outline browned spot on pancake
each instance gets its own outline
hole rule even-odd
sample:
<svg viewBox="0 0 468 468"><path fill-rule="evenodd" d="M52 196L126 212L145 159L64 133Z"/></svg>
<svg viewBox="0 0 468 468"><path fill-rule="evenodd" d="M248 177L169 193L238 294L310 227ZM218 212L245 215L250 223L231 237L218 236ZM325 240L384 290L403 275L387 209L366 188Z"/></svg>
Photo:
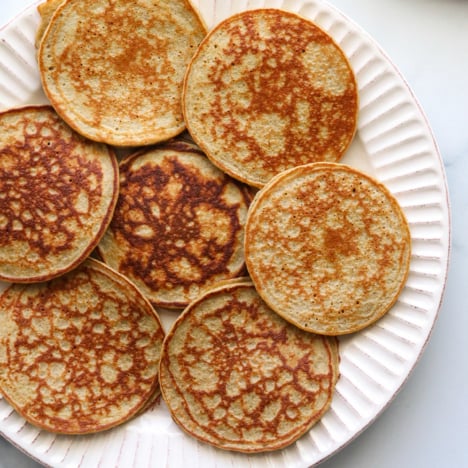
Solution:
<svg viewBox="0 0 468 468"><path fill-rule="evenodd" d="M84 104L96 110L95 120L90 123L99 128L109 108L126 115L131 119L138 119L143 105L135 102L133 96L140 91L140 86L155 88L161 93L160 103L165 109L173 106L171 99L164 99L172 82L166 78L176 72L169 62L164 64L164 71L161 67L155 67L151 62L152 53L156 57L164 55L166 44L162 42L153 42L141 35L133 34L122 34L122 31L137 31L147 28L145 17L129 15L127 11L110 2L100 14L105 20L105 27L102 23L98 28L93 21L79 21L76 32L79 41L71 44L59 55L54 73L58 82L61 73L68 69L72 71L70 76L76 89L86 97ZM106 42L108 36L119 37L118 43L114 43L108 53L103 54L102 44ZM125 99L116 99L122 92L122 84L125 83ZM92 77L99 74L100 78L98 87ZM132 79L136 74L141 78L137 83ZM149 100L153 97L148 95L145 100ZM86 55L82 54L84 50L88 51ZM178 33L177 28L174 33Z"/></svg>
<svg viewBox="0 0 468 468"><path fill-rule="evenodd" d="M189 306L170 333L163 346L161 361L161 383L163 394L177 422L192 435L222 448L250 452L272 450L286 446L300 436L322 415L329 405L338 371L335 350L336 343L322 337L304 332L289 324L268 308L256 293L252 285L240 284L213 291Z"/></svg>
<svg viewBox="0 0 468 468"><path fill-rule="evenodd" d="M0 157L2 161L0 168L0 183L3 191L0 196L1 216L3 221L0 233L0 245L4 247L10 244L12 238L28 242L32 249L42 257L49 252L57 252L67 249L76 236L76 229L83 229L82 215L87 214L102 196L98 181L102 180L102 167L96 162L87 160L78 154L73 162L66 158L77 149L79 140L64 139L60 130L59 117L56 117L57 127L51 126L49 122L32 122L28 120L23 121L24 142L7 147L0 148ZM87 197L86 206L82 205L80 210L79 199L85 192ZM70 217L77 223L72 230L68 228ZM66 202L74 199L76 206Z"/></svg>
<svg viewBox="0 0 468 468"><path fill-rule="evenodd" d="M117 217L111 224L111 228L121 233L130 244L138 249L147 243L146 236L137 234L142 232L142 221L132 221L133 212L139 212L153 231L156 241L146 269L141 269L141 259L138 255L123 262L122 267L123 271L137 271L155 289L169 281L190 285L194 279L178 273L178 269L171 266L174 262L178 263L182 257L196 269L196 282L203 283L210 275L227 272L227 261L233 254L235 233L240 229L237 213L238 206L228 206L220 200L220 194L224 191L227 180L221 184L216 181L207 181L203 185L199 185L199 174L174 160L166 160L167 170L141 167L137 174L131 174L127 179L123 180L121 193L127 193L127 198L120 197L117 208L125 220L125 224L118 223L123 219ZM222 234L223 241L218 240L215 231L207 239L203 239L201 222L205 209L210 212L214 210L222 220L220 228L226 228L226 232ZM152 263L165 269L165 277L151 281L151 273ZM157 195L159 199L158 206L160 210L157 217L152 210L151 203ZM171 186L178 186L176 195ZM195 245L191 242L196 239L200 240ZM149 197L145 197L144 192L148 192ZM192 243L191 249L186 248Z"/></svg>
<svg viewBox="0 0 468 468"><path fill-rule="evenodd" d="M17 281L40 280L69 268L83 256L92 249L108 224L117 194L117 164L112 153L107 147L89 142L74 132L48 107L32 107L12 111L2 114L0 124L2 135L0 139L0 252L1 261L0 275Z"/></svg>
<svg viewBox="0 0 468 468"><path fill-rule="evenodd" d="M155 392L158 382L157 376L160 348L164 334L154 311L133 286L129 287L126 281L95 261L88 261L78 269L49 283L11 287L8 293L16 299L7 309L2 305L0 323L10 331L0 333L0 354L1 358L0 387L13 406L32 423L51 431L63 433L86 433L109 428L126 420L137 412Z"/></svg>
<svg viewBox="0 0 468 468"><path fill-rule="evenodd" d="M270 114L279 119L288 120L283 139L282 152L287 153L292 160L294 156L299 158L297 163L311 162L309 153L318 158L336 149L337 154L348 142L348 134L354 132L355 122L349 120L349 109L355 108L357 96L352 87L342 95L324 94L323 88L310 80L310 70L303 64L302 57L310 43L323 44L331 44L332 40L316 30L304 29L302 23L287 24L289 35L275 34L268 38L267 54L261 56L260 63L256 64L255 71L247 74L242 81L251 97L249 104L249 114ZM231 57L232 63L219 67L211 66L212 72L210 77L217 92L222 92L226 73L231 73L232 67L241 62L245 56L250 54L257 55L260 51L257 44L261 43L260 35L252 25L252 20L246 17L244 28L236 27L230 30L231 39L228 47L223 50ZM227 126L228 130L219 136L212 129L212 138L226 138L226 146L237 141L243 141L249 149L249 155L244 161L260 161L263 168L267 168L277 164L277 154L273 154L260 144L255 137L246 136L241 124L237 119L231 118ZM237 100L229 99L223 102L219 99L210 111L216 121L224 122L227 117L242 114L245 108ZM310 137L300 134L297 129L301 127L299 108L305 101L314 112L313 122L308 129L312 136L319 135L322 126L327 128L327 138L315 138L310 147ZM277 18L271 26L271 31L283 30L281 18ZM292 54L281 58L281 52L287 42ZM287 165L278 167L280 171L286 169Z"/></svg>
<svg viewBox="0 0 468 468"><path fill-rule="evenodd" d="M363 327L381 317L395 301L406 279L410 257L410 234L403 213L396 200L380 183L349 167L331 163L316 163L291 170L278 176L266 186L249 214L246 235L246 262L253 280L263 298L281 315L302 328L319 333L332 334L347 333Z"/></svg>
<svg viewBox="0 0 468 468"><path fill-rule="evenodd" d="M260 187L274 174L291 167L316 161L337 161L348 147L356 128L357 100L356 83L347 61L330 36L305 19L283 11L266 9L242 13L229 19L217 27L203 43L190 66L185 92L186 120L193 137L212 159L231 174Z"/></svg>
<svg viewBox="0 0 468 468"><path fill-rule="evenodd" d="M161 306L181 307L197 294L200 288L216 280L235 276L241 272L243 267L242 245L243 237L243 223L246 216L248 202L241 187L219 171L197 150L183 142L172 142L160 150L135 155L122 162L120 169L121 177L119 198L110 228L100 245L101 254L105 261L138 283L143 284L152 301ZM114 257L111 244L120 245L120 260ZM164 299L164 290L174 295L175 299Z"/></svg>

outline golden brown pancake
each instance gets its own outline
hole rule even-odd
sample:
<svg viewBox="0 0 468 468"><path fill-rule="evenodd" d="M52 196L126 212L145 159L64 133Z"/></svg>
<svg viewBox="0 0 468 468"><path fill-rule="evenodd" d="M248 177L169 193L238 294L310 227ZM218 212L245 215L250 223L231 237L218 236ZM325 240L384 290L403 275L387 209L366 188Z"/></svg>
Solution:
<svg viewBox="0 0 468 468"><path fill-rule="evenodd" d="M160 382L162 395L176 423L188 433L202 441L223 449L245 452L259 452L280 449L295 441L317 422L329 407L338 376L337 339L305 332L287 322L269 308L259 296L252 284L240 283L217 288L206 293L190 304L176 321L164 341L161 355Z"/></svg>
<svg viewBox="0 0 468 468"><path fill-rule="evenodd" d="M139 152L123 160L120 165L120 195L111 224L98 247L101 256L105 262L135 282L152 303L159 307L172 308L182 308L198 295L201 290L221 280L236 277L244 271L243 243L244 227L249 201L242 186L215 167L194 145L184 141L173 141L163 146Z"/></svg>
<svg viewBox="0 0 468 468"><path fill-rule="evenodd" d="M32 282L50 279L72 269L87 257L99 241L109 224L118 195L118 165L113 151L105 145L89 141L75 132L63 122L51 107L41 106L11 110L0 114L0 279L16 282Z"/></svg>
<svg viewBox="0 0 468 468"><path fill-rule="evenodd" d="M127 421L141 410L153 397L158 386L158 366L164 333L156 312L135 286L122 276L96 260L88 259L75 270L49 282L24 285L17 284L9 287L0 298L0 391L10 404L30 423L52 432L68 434L83 434L105 430Z"/></svg>
<svg viewBox="0 0 468 468"><path fill-rule="evenodd" d="M246 264L253 282L259 293L269 306L287 320L307 331L329 335L339 335L360 330L382 317L396 301L408 275L411 252L411 241L409 228L403 212L397 201L384 185L352 167L334 163L316 163L291 169L276 176L260 191L251 206L246 226L245 243Z"/></svg>
<svg viewBox="0 0 468 468"><path fill-rule="evenodd" d="M136 1L116 0L67 0L55 11L42 39L38 53L39 70L45 93L57 111L69 125L88 138L118 146L139 146L166 140L182 132L185 127L180 103L182 82L186 67L198 45L207 31L188 0L142 0Z"/></svg>
<svg viewBox="0 0 468 468"><path fill-rule="evenodd" d="M310 21L293 13L274 9L261 9L242 12L223 21L208 34L193 57L186 74L183 93L183 108L187 127L195 141L213 162L233 177L257 187L263 186L273 175L295 166L318 161L337 162L343 156L354 136L357 121L358 99L355 77L347 59L332 38Z"/></svg>

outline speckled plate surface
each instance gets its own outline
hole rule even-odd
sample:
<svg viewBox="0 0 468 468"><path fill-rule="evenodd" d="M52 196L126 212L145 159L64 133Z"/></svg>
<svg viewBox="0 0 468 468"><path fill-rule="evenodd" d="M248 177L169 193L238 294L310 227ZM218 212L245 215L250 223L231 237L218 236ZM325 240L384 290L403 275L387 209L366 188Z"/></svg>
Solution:
<svg viewBox="0 0 468 468"><path fill-rule="evenodd" d="M319 463L344 446L375 420L403 385L424 349L437 316L445 287L450 249L450 209L443 165L427 121L404 80L387 57L369 36L350 20L327 3L314 0L195 0L194 4L210 27L231 14L246 9L261 7L277 7L296 12L314 21L333 36L349 58L357 76L360 98L360 110L357 136L343 161L365 171L386 184L402 205L410 224L413 252L408 281L398 301L386 316L374 325L356 334L340 339L341 374L331 408L317 425L298 441L284 450L266 454L246 455L221 451L200 443L182 433L172 421L164 403L157 405L127 424L104 433L81 437L59 436L38 430L18 416L4 400L0 398L0 431L3 436L41 463L56 467L92 467L199 466L204 468L218 466L255 467L274 466L305 467ZM42 92L35 60L34 37L39 18L34 4L0 31L0 109L47 102ZM169 314L162 317L165 327L169 326L174 317Z"/></svg>

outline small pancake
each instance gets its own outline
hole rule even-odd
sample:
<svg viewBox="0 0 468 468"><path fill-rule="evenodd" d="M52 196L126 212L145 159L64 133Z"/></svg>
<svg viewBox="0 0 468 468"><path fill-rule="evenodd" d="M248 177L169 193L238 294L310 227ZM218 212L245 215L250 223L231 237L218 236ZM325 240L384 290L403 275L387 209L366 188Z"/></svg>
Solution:
<svg viewBox="0 0 468 468"><path fill-rule="evenodd" d="M126 158L120 163L120 194L111 224L98 247L102 259L137 284L150 301L158 307L171 308L183 308L205 288L221 280L233 278L244 272L243 236L249 201L241 185L224 174L207 159L196 146L185 141L176 140L154 149L144 150Z"/></svg>
<svg viewBox="0 0 468 468"><path fill-rule="evenodd" d="M39 69L45 93L57 111L67 123L88 138L118 146L138 146L167 140L185 129L180 101L183 78L187 65L198 45L206 33L205 27L188 0L141 0L137 2L122 0L67 0L59 6L53 15L41 41L38 56Z"/></svg>
<svg viewBox="0 0 468 468"><path fill-rule="evenodd" d="M183 93L183 108L187 127L195 141L213 162L233 177L257 187L262 187L272 176L291 167L318 161L338 162L352 141L357 123L358 100L356 80L346 57L331 37L310 21L293 13L274 9L262 9L242 12L223 21L208 34L193 57L186 74Z"/></svg>
<svg viewBox="0 0 468 468"><path fill-rule="evenodd" d="M331 335L339 335L358 331L379 319L388 311L397 299L408 275L411 252L411 241L409 228L403 212L397 201L384 185L363 173L348 166L331 163L316 163L291 169L277 176L259 192L251 207L246 225L245 250L247 268L259 293L269 306L287 320L307 331Z"/></svg>
<svg viewBox="0 0 468 468"><path fill-rule="evenodd" d="M294 442L319 420L329 407L339 372L337 339L308 333L288 323L270 309L259 296L252 284L241 282L211 290L190 304L176 321L164 340L161 356L160 373L161 393L176 423L189 434L200 440L223 449L245 452L260 452L280 449Z"/></svg>
<svg viewBox="0 0 468 468"><path fill-rule="evenodd" d="M122 423L135 415L153 398L158 386L158 368L164 332L156 312L135 286L122 276L96 260L88 259L75 270L49 282L24 285L17 284L9 287L0 298L0 391L9 403L31 424L52 432L67 434L83 434L105 430Z"/></svg>
<svg viewBox="0 0 468 468"><path fill-rule="evenodd" d="M107 229L117 200L118 190L118 165L113 151L105 145L89 141L75 132L63 122L50 106L40 106L11 110L0 114L0 279L15 282L31 282L48 280L72 269L89 255Z"/></svg>

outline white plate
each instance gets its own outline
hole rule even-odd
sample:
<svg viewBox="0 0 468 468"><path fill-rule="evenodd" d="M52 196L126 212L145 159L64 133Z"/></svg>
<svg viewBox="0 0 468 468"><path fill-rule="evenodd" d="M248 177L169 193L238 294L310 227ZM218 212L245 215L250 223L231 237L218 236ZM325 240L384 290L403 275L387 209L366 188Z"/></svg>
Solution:
<svg viewBox="0 0 468 468"><path fill-rule="evenodd" d="M231 14L244 9L269 6L291 10L311 19L332 35L348 56L357 75L360 97L359 129L356 138L343 161L369 173L386 184L398 199L408 218L412 235L413 252L408 281L397 303L386 316L373 326L359 333L340 340L341 374L331 408L317 425L296 443L281 451L266 454L246 455L218 450L184 435L172 421L163 403L123 426L104 433L88 436L59 436L38 430L18 416L6 402L0 398L0 432L17 446L44 464L60 467L90 467L199 466L205 468L217 466L309 466L324 460L345 445L369 425L391 401L406 380L426 345L440 306L446 280L450 248L450 215L444 168L428 124L413 95L399 73L372 39L351 21L328 4L315 0L199 0L194 3L210 27ZM34 37L39 18L34 5L0 31L0 109L47 102L42 92L35 60ZM172 317L162 317L168 327Z"/></svg>

